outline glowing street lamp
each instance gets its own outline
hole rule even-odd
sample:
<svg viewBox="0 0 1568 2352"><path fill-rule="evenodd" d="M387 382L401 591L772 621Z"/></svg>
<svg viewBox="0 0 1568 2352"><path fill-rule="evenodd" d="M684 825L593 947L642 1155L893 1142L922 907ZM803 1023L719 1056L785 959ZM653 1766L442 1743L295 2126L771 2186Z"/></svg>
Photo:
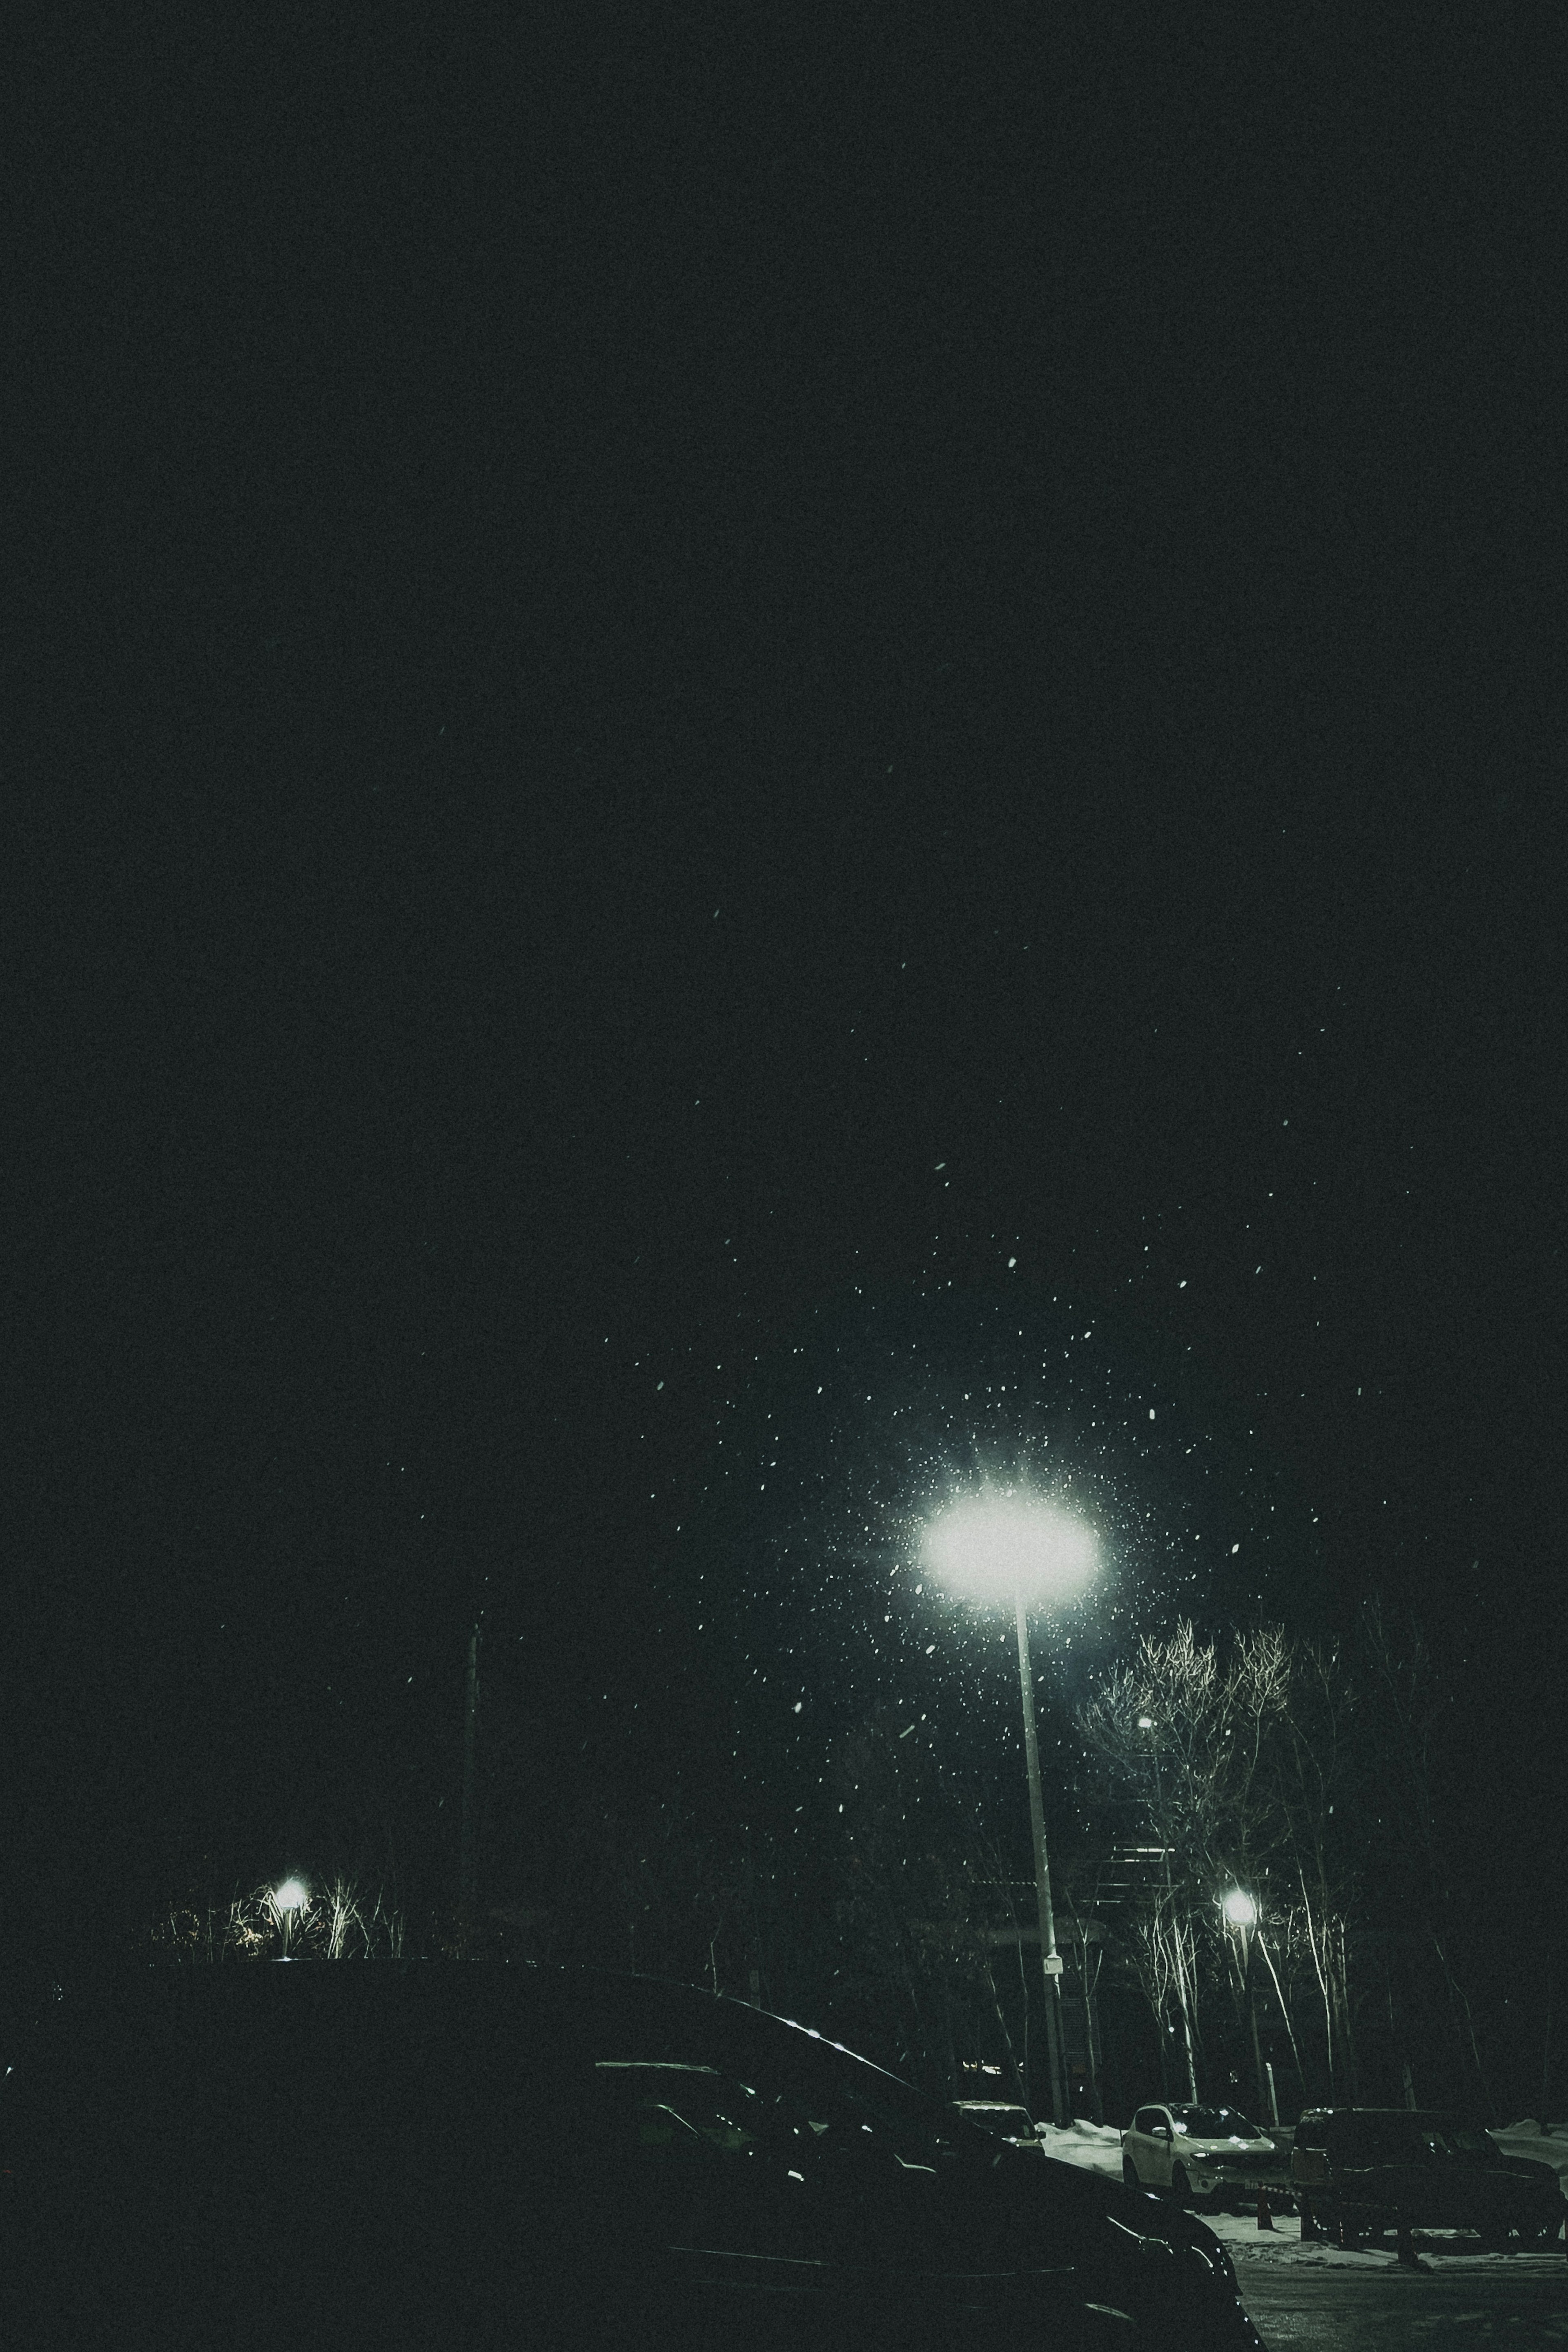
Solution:
<svg viewBox="0 0 1568 2352"><path fill-rule="evenodd" d="M291 1927L297 1913L309 1907L310 1895L308 1887L299 1877L291 1875L272 1892L270 1901L282 1930L284 1955L287 1958Z"/></svg>
<svg viewBox="0 0 1568 2352"><path fill-rule="evenodd" d="M1241 1968L1247 2019L1255 2064L1258 2112L1272 2111L1273 2103L1266 2079L1258 2036L1254 1997L1251 1947L1253 1931L1259 1931L1259 1909L1254 1898L1243 1889L1232 1888L1222 1899L1222 1912L1226 1923L1239 1934L1241 1947Z"/></svg>
<svg viewBox="0 0 1568 2352"><path fill-rule="evenodd" d="M1004 1491L966 1496L940 1513L925 1528L924 1559L935 1577L957 1596L983 1604L1012 1604L1016 1619L1028 1785L1035 1857L1038 1927L1045 1981L1047 2050L1053 2117L1059 2128L1068 2125L1060 1984L1063 1964L1056 1945L1027 1629L1028 1608L1047 1608L1070 1599L1090 1577L1097 1559L1092 1531L1058 1507L1025 1494Z"/></svg>

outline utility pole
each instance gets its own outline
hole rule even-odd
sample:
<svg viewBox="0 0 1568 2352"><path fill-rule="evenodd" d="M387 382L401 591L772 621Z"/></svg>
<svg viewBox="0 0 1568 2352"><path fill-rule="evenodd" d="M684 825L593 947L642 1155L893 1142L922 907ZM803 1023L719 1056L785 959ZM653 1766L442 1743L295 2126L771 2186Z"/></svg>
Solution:
<svg viewBox="0 0 1568 2352"><path fill-rule="evenodd" d="M1252 1941L1257 1931L1256 1919L1250 1927L1242 1927L1244 1991L1247 2019L1253 2055L1259 2112L1266 2111L1267 2089L1258 2027L1252 1956Z"/></svg>
<svg viewBox="0 0 1568 2352"><path fill-rule="evenodd" d="M1552 2020L1553 2015L1552 1978L1549 1973L1545 2021L1545 2032L1542 2057L1542 2083L1539 2110L1543 2130L1550 2128L1550 2087L1552 2070Z"/></svg>
<svg viewBox="0 0 1568 2352"><path fill-rule="evenodd" d="M1061 1987L1063 1962L1057 1948L1049 1877L1031 1668L1025 1607L1021 1592L1016 1601L1016 1624L1025 1732L1026 1753L1035 1858L1038 1924L1045 1988L1047 2056L1053 2121L1063 2129L1069 2121L1066 2092Z"/></svg>
<svg viewBox="0 0 1568 2352"><path fill-rule="evenodd" d="M475 1817L475 1789L479 1625L477 1620L470 1633L468 1653L464 1731L459 1882L459 1910L466 1924L472 1922L476 1899L477 1826Z"/></svg>

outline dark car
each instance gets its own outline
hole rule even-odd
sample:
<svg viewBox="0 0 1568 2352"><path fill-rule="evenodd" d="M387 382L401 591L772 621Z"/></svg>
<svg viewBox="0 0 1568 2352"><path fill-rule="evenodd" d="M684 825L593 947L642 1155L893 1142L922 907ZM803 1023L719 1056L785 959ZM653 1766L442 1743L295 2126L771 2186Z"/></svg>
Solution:
<svg viewBox="0 0 1568 2352"><path fill-rule="evenodd" d="M1015 2102L962 2099L952 2102L952 2110L962 2120L1005 2141L1009 2146L1043 2155L1043 2147L1028 2109Z"/></svg>
<svg viewBox="0 0 1568 2352"><path fill-rule="evenodd" d="M1303 2235L1329 2234L1345 2243L1363 2243L1389 2230L1408 2227L1477 2231L1490 2247L1525 2249L1550 2245L1563 2225L1564 2203L1555 2171L1546 2164L1504 2157L1484 2127L1454 2116L1405 2110L1353 2108L1308 2110L1299 2119L1289 2172L1301 2205Z"/></svg>
<svg viewBox="0 0 1568 2352"><path fill-rule="evenodd" d="M0 2096L0 2155L16 2193L5 2263L16 2342L276 2345L282 2332L341 2345L720 2347L973 2342L977 2326L1059 2352L1106 2346L1258 2349L1222 2247L1201 2223L1082 2171L1007 2147L882 2071L808 2031L741 2003L650 1980L506 1965L301 1961L150 1969L66 1991L17 2054Z"/></svg>

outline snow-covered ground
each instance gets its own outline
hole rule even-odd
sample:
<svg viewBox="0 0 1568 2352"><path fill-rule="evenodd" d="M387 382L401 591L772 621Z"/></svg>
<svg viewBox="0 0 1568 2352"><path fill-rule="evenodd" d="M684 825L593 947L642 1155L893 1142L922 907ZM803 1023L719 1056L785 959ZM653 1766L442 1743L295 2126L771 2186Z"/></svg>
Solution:
<svg viewBox="0 0 1568 2352"><path fill-rule="evenodd" d="M1238 2264L1263 2261L1305 2266L1363 2269L1385 2267L1395 2259L1392 2238L1381 2251L1348 2252L1319 2242L1300 2240L1299 2218L1292 2212L1275 2212L1272 2230L1258 2230L1255 2212L1203 2214L1203 2221L1225 2242ZM1419 2231L1415 2237L1418 2254L1447 2275L1506 2269L1547 2267L1560 2273L1563 2262L1563 2247L1533 2254L1493 2254L1479 2251L1472 2235ZM1122 2172L1121 2129L1078 2119L1066 2129L1047 2128L1039 2134L1047 2154L1121 2180ZM1559 2126L1547 2133L1535 2120L1528 2119L1491 2133L1502 2152L1552 2164L1568 2195L1568 2127Z"/></svg>
<svg viewBox="0 0 1568 2352"><path fill-rule="evenodd" d="M1273 2231L1259 2231L1253 2217L1224 2213L1202 2215L1206 2225L1225 2242L1239 2270L1259 2262L1299 2267L1381 2271L1397 2263L1396 2247L1392 2234L1376 2249L1355 2252L1300 2237L1299 2219L1293 2214L1276 2217ZM1472 2234L1419 2230L1413 2234L1417 2259L1447 2277L1479 2273L1548 2272L1555 2277L1563 2274L1564 2259L1562 2244L1542 2252L1497 2253L1483 2251Z"/></svg>

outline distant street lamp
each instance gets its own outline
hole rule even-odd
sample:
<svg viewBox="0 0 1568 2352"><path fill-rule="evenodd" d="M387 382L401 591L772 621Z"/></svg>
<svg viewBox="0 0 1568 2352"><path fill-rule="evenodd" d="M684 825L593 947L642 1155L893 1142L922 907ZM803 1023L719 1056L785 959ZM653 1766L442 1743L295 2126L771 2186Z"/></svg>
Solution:
<svg viewBox="0 0 1568 2352"><path fill-rule="evenodd" d="M1063 1963L1057 1948L1046 1836L1026 1611L1065 1601L1083 1586L1095 1566L1096 1546L1091 1530L1058 1507L1016 1492L1005 1491L964 1497L938 1515L925 1529L923 1554L935 1577L958 1596L981 1603L1012 1604L1016 1619L1039 1932L1045 1988L1047 2054L1053 2118L1059 2128L1068 2124L1060 1983Z"/></svg>
<svg viewBox="0 0 1568 2352"><path fill-rule="evenodd" d="M1254 1933L1260 1933L1258 1906L1249 1893L1236 1887L1224 1895L1222 1908L1226 1923L1239 1935L1242 1958L1242 1974L1246 2013L1255 2067L1258 2114L1268 2112L1270 2105L1258 2031L1252 1974L1252 1944Z"/></svg>
<svg viewBox="0 0 1568 2352"><path fill-rule="evenodd" d="M298 1876L290 1876L273 1891L270 1901L281 1928L285 1958L289 1956L291 1926L297 1913L309 1907L310 1900L309 1889Z"/></svg>

